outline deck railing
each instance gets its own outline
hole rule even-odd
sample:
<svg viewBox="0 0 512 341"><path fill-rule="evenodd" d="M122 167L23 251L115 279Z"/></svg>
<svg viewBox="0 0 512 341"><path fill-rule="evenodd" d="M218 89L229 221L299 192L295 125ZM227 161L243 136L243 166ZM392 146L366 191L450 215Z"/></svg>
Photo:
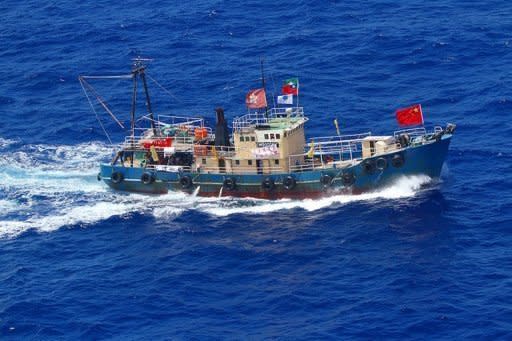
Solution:
<svg viewBox="0 0 512 341"><path fill-rule="evenodd" d="M143 136L147 138L154 137L172 137L176 136L180 137L184 137L188 136L193 137L198 129L207 134L207 138L213 138L213 133L211 128L204 125L204 120L200 118L165 115L158 115L158 119L152 121L148 115L145 115L137 120L138 125L135 129L135 136ZM147 122L146 127L140 127L140 121ZM153 123L156 131L153 131L150 127L150 123Z"/></svg>
<svg viewBox="0 0 512 341"><path fill-rule="evenodd" d="M180 116L174 115L158 114L156 119L151 120L149 114L141 116L137 119L137 122L149 122L153 121L154 125L164 125L181 126L185 126L204 127L204 119L198 117Z"/></svg>
<svg viewBox="0 0 512 341"><path fill-rule="evenodd" d="M127 136L122 144L122 148L127 151L132 151L144 149L148 149L153 145L157 150L167 148L173 148L177 151L193 151L194 145L194 137L151 137L137 136L135 137Z"/></svg>
<svg viewBox="0 0 512 341"><path fill-rule="evenodd" d="M161 114L161 115L156 116L158 117L158 123L163 124L179 126L180 125L199 127L204 127L204 119L197 117L178 116Z"/></svg>
<svg viewBox="0 0 512 341"><path fill-rule="evenodd" d="M328 161L321 158L313 159L308 160L304 163L295 165L290 163L289 170L291 172L302 172L321 169L343 168L354 164L358 162L356 159L343 161Z"/></svg>
<svg viewBox="0 0 512 341"><path fill-rule="evenodd" d="M409 135L411 137L424 136L428 134L436 133L440 132L444 129L443 128L439 126L435 126L432 128L428 129L425 127L420 127L404 129L399 130L394 132L394 137L396 137L400 135L405 134Z"/></svg>
<svg viewBox="0 0 512 341"><path fill-rule="evenodd" d="M184 172L190 172L192 168L190 166L172 165L149 165L144 168L152 170L170 172L175 173L175 172L179 173Z"/></svg>
<svg viewBox="0 0 512 341"><path fill-rule="evenodd" d="M199 145L195 144L194 147L194 155L197 157L205 156L222 158L220 157L234 157L240 149L230 146L221 146L203 145Z"/></svg>
<svg viewBox="0 0 512 341"><path fill-rule="evenodd" d="M342 156L348 154L351 160L355 153L360 153L362 150L363 139L371 135L370 131L366 133L340 136L316 137L310 138L309 143L304 146L304 153L301 154L291 155L291 157L313 155L332 155L334 154Z"/></svg>
<svg viewBox="0 0 512 341"><path fill-rule="evenodd" d="M282 167L266 167L262 168L259 172L255 167L241 167L231 168L225 167L227 168L222 169L222 167L200 167L199 170L200 173L210 173L233 174L240 174L238 173L247 174L269 174L282 173L287 171Z"/></svg>
<svg viewBox="0 0 512 341"><path fill-rule="evenodd" d="M371 136L371 131L366 133L347 135L335 136L319 137L315 137L309 138L309 142L305 146L305 154L311 151L311 147L314 147L314 154L319 155L326 154L347 153L361 151L361 146L363 141L365 137Z"/></svg>
<svg viewBox="0 0 512 341"><path fill-rule="evenodd" d="M291 108L273 108L267 113L254 112L238 117L233 120L233 131L238 132L252 128L257 126L269 124L272 120L281 119L299 119L308 120L304 115L303 107L293 107Z"/></svg>

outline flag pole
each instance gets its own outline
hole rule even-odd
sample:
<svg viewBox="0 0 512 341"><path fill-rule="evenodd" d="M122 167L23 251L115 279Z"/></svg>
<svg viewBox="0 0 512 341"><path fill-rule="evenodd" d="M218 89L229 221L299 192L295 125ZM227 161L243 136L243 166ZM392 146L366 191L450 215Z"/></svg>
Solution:
<svg viewBox="0 0 512 341"><path fill-rule="evenodd" d="M342 143L340 131L339 127L339 123L337 117L337 115L334 120L334 122L336 130L340 143L340 147L339 158L341 162L342 160Z"/></svg>
<svg viewBox="0 0 512 341"><path fill-rule="evenodd" d="M298 76L296 76L297 82L297 110L298 112L299 105L299 101L300 85Z"/></svg>
<svg viewBox="0 0 512 341"><path fill-rule="evenodd" d="M421 116L423 129L425 127L424 120L423 111L422 113L422 108L421 104L419 104L419 108Z"/></svg>
<svg viewBox="0 0 512 341"><path fill-rule="evenodd" d="M266 99L265 81L264 71L263 62L263 58L264 57L260 56L260 61L262 80L262 87L264 91L265 97L266 106L265 107L265 116L267 120L268 118L268 103Z"/></svg>
<svg viewBox="0 0 512 341"><path fill-rule="evenodd" d="M278 107L278 104L277 106L275 100L276 96L275 94L277 93L275 82L273 75L273 73L270 74L273 86L273 89L272 98L274 107Z"/></svg>

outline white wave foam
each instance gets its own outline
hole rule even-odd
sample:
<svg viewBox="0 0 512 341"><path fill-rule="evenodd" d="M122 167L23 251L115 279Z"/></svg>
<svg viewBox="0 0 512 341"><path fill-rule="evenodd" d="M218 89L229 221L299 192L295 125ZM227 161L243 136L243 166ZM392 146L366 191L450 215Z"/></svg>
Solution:
<svg viewBox="0 0 512 341"><path fill-rule="evenodd" d="M0 159L0 167L4 167L16 169L24 169L45 171L52 170L80 170L96 168L99 162L112 156L112 148L102 143L95 142L72 145L24 145L18 150L4 153L2 159Z"/></svg>
<svg viewBox="0 0 512 341"><path fill-rule="evenodd" d="M308 211L314 211L335 205L341 205L353 202L374 200L381 199L395 199L413 196L419 190L421 186L427 183L431 180L428 176L421 175L419 176L405 176L400 178L393 184L385 188L373 192L357 195L336 195L318 199L290 200L268 201L262 204L251 206L222 208L224 207L207 208L205 211L213 215L220 216L225 216L242 213L247 214L260 214L272 212L280 210L288 210L298 208Z"/></svg>
<svg viewBox="0 0 512 341"><path fill-rule="evenodd" d="M76 204L72 198L58 202L61 208L52 210L43 216L35 216L23 221L0 221L0 236L15 236L27 230L32 229L43 232L48 232L56 230L64 226L71 226L81 224L90 224L107 219L114 216L122 216L133 212L148 213L159 219L172 219L186 210L192 209L204 212L216 216L228 216L234 214L263 214L283 210L287 210L299 208L308 211L314 211L335 205L344 205L352 202L382 199L396 199L413 196L422 185L429 182L430 178L426 176L412 176L399 179L395 184L375 192L358 195L340 195L314 200L309 199L301 200L284 200L274 201L247 199L218 198L199 198L186 195L182 193L171 193L160 196L148 196L136 194L118 194L105 190L104 186L98 185L98 191L95 196L88 198L86 204Z"/></svg>
<svg viewBox="0 0 512 341"><path fill-rule="evenodd" d="M168 207L158 207L154 208L152 213L155 218L167 218L175 216L177 216L186 210L183 208L170 207L166 206Z"/></svg>
<svg viewBox="0 0 512 341"><path fill-rule="evenodd" d="M98 163L111 155L112 151L111 147L101 143L95 143L86 143L73 146L37 145L26 145L15 151L2 154L0 161L0 187L5 190L14 189L25 189L34 190L39 194L50 191L98 190L94 179L98 171ZM94 189L90 189L91 185L94 185Z"/></svg>
<svg viewBox="0 0 512 341"><path fill-rule="evenodd" d="M8 214L12 212L16 211L17 207L18 207L17 203L9 200L0 200L0 212L2 212L4 214Z"/></svg>
<svg viewBox="0 0 512 341"><path fill-rule="evenodd" d="M9 236L15 236L27 230L32 229L42 232L50 232L58 229L63 226L82 224L88 224L107 219L111 217L128 213L129 209L128 205L104 202L100 202L90 206L78 206L73 208L69 208L67 211L55 212L55 215L39 216L35 216L30 218L25 221L0 221L0 235Z"/></svg>
<svg viewBox="0 0 512 341"><path fill-rule="evenodd" d="M111 148L105 144L94 142L71 146L61 145L25 145L16 150L3 153L0 162L0 189L6 198L0 201L0 232L0 236L19 234L28 229L34 228L40 231L49 231L65 225L81 223L89 223L124 213L130 207L121 202L118 207L110 202L105 202L105 197L109 195L107 189L95 180L99 162L111 155ZM14 144L16 141L0 139L0 145ZM28 215L27 211L33 215L25 220L21 220Z"/></svg>
<svg viewBox="0 0 512 341"><path fill-rule="evenodd" d="M166 196L160 197L155 196L133 195L118 194L105 192L106 195L89 198L89 202L82 204L76 204L71 200L59 203L60 208L52 210L43 215L34 215L24 221L8 220L0 221L0 237L12 237L31 229L34 229L40 232L49 232L54 231L64 226L83 225L92 224L116 216L121 216L136 212L148 212L157 216L169 218L177 215L184 210L178 207L167 207ZM173 202L178 202L174 197Z"/></svg>
<svg viewBox="0 0 512 341"><path fill-rule="evenodd" d="M2 149L6 148L11 145L19 142L19 140L17 140L5 139L0 137L0 149Z"/></svg>
<svg viewBox="0 0 512 341"><path fill-rule="evenodd" d="M358 195L340 195L314 200L285 200L273 201L252 199L216 198L204 198L187 195L183 193L170 193L166 195L156 196L117 193L109 190L103 182L98 182L95 175L100 161L111 155L111 148L98 142L73 146L25 146L16 151L6 154L7 161L0 163L0 187L5 193L0 202L0 237L13 237L30 229L43 232L54 231L64 226L87 225L113 217L137 212L151 215L160 220L173 219L186 210L197 210L215 216L228 216L234 214L263 214L280 210L301 209L308 211L314 211L335 205L342 205L357 201L384 199L394 199L413 196L421 186L431 179L425 176L404 177L389 187L370 193Z"/></svg>

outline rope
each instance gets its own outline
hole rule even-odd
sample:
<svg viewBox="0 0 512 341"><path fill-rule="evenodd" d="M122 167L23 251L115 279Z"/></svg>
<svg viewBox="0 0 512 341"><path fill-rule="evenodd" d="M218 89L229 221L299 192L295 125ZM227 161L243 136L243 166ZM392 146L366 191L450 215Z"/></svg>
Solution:
<svg viewBox="0 0 512 341"><path fill-rule="evenodd" d="M123 125L117 118L114 114L108 107L106 103L96 91L92 86L83 79L79 79L82 85L82 87L87 86L88 89L94 94L96 98L99 103L105 110L122 129L126 129Z"/></svg>
<svg viewBox="0 0 512 341"><path fill-rule="evenodd" d="M181 100L175 96L168 90L164 87L158 82L148 74L145 74L145 75L165 92L174 99L179 102L181 102Z"/></svg>
<svg viewBox="0 0 512 341"><path fill-rule="evenodd" d="M86 97L88 101L90 106L95 114L96 117L100 125L108 140L111 145L113 145L113 143L101 120L94 107L86 90L83 83L82 79L80 77L80 83Z"/></svg>

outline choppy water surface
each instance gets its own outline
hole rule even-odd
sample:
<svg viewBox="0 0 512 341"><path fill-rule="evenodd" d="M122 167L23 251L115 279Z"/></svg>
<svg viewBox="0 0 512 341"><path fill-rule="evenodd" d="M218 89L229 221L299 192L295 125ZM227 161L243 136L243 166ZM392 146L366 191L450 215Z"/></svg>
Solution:
<svg viewBox="0 0 512 341"><path fill-rule="evenodd" d="M0 335L15 339L96 338L315 338L510 338L512 329L511 182L507 175L511 168L511 56L512 4L496 1L484 5L446 1L426 5L422 2L314 3L200 1L193 3L58 3L2 2L0 97L0 281ZM388 133L395 129L393 109L421 101L428 124L456 123L458 127L441 179L405 177L386 188L360 196L339 196L318 200L268 200L200 198L174 193L158 197L113 192L97 181L98 163L111 157L113 153L82 93L77 78L79 74L125 73L137 54L155 58L148 71L172 92L172 97L152 84L153 103L157 112L203 116L214 122L213 108L223 105L229 118L242 113L245 91L258 86L260 56L264 56L270 93L289 75L300 77L302 103L310 117L308 135L335 134L332 118L338 117L343 132L369 131ZM128 119L129 84L119 82L95 84L123 120ZM120 141L124 133L108 122L114 140Z"/></svg>

